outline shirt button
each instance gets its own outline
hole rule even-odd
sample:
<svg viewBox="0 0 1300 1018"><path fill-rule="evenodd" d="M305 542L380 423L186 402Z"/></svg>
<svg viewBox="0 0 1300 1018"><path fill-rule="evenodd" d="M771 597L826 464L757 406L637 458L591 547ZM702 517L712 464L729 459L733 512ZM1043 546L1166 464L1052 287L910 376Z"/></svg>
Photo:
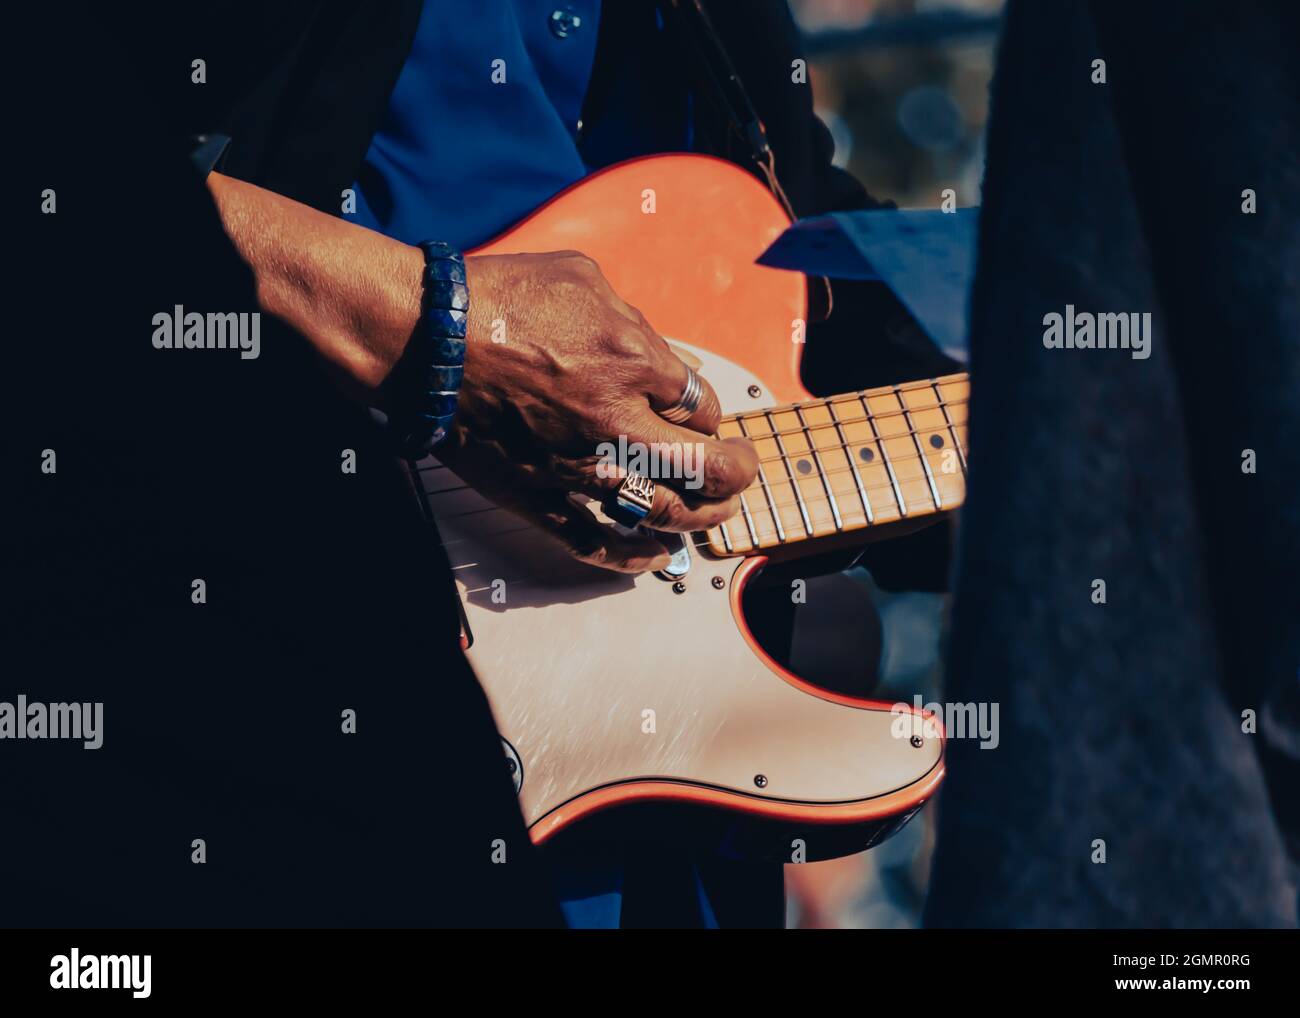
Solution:
<svg viewBox="0 0 1300 1018"><path fill-rule="evenodd" d="M570 33L580 29L582 22L581 17L570 8L555 9L549 17L549 26L552 34L561 39L566 38Z"/></svg>

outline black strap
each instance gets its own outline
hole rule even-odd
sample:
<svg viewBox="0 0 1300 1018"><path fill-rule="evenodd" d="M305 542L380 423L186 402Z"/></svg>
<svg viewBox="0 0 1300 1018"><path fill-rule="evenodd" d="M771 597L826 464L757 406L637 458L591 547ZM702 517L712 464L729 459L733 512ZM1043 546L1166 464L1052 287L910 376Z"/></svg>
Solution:
<svg viewBox="0 0 1300 1018"><path fill-rule="evenodd" d="M666 22L677 27L677 34L695 57L711 97L725 115L733 132L742 143L754 165L791 220L798 218L777 177L774 153L768 141L766 130L709 18L701 0L656 0ZM811 317L816 321L829 317L833 303L830 282L826 278L810 276L809 294Z"/></svg>

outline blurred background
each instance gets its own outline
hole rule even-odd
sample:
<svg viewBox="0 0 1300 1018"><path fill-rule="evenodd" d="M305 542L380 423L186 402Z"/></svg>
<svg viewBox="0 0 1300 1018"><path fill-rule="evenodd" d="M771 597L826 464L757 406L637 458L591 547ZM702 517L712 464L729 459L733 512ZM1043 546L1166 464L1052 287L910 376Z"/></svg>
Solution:
<svg viewBox="0 0 1300 1018"><path fill-rule="evenodd" d="M901 207L938 207L943 189L954 189L958 206L978 205L983 166L984 134L1002 0L791 0L791 7L804 35L817 111L836 139L835 163L850 170L876 198L893 200ZM890 841L869 852L830 862L786 866L788 923L797 927L904 928L919 926L929 868L936 812L934 803ZM878 699L909 701L919 691L928 703L942 699L941 653L948 611L947 596L919 593L889 594L878 589L867 571L861 568L816 581L837 588L817 603L841 606L812 624L797 626L792 657L808 659L861 627L863 598L873 600L881 622Z"/></svg>
<svg viewBox="0 0 1300 1018"><path fill-rule="evenodd" d="M901 206L934 207L943 188L954 188L960 206L977 204L983 161L983 137L1002 0L791 0L791 7L804 34L818 114L836 137L836 164L849 168L876 197L892 198Z"/></svg>

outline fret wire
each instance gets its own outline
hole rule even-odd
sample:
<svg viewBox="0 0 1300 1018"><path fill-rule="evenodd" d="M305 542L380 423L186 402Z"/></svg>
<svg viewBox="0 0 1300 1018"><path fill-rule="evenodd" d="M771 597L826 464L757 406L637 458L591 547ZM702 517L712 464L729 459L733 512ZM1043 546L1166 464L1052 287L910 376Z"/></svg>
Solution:
<svg viewBox="0 0 1300 1018"><path fill-rule="evenodd" d="M931 384L935 392L946 423L952 439L956 448L962 470L964 476L968 473L968 469L965 454L960 441L956 434L952 420L948 412L947 406L938 387L938 380L932 380Z"/></svg>
<svg viewBox="0 0 1300 1018"><path fill-rule="evenodd" d="M758 465L758 478L767 498L770 510L773 517L778 538L781 543L785 543L784 529L777 511L771 491L768 487L761 460ZM743 419L737 421L740 427L743 437L749 438L748 430L745 426Z"/></svg>
<svg viewBox="0 0 1300 1018"><path fill-rule="evenodd" d="M893 491L894 487L892 483L885 483L868 487L867 491ZM827 471L828 475L833 475L847 473L848 471L843 468L834 468ZM783 507L789 507L797 505L797 501L790 501L777 503ZM921 478L915 478L915 482L921 482Z"/></svg>
<svg viewBox="0 0 1300 1018"><path fill-rule="evenodd" d="M861 401L878 448L890 479L900 516L904 517L908 516L906 504L902 497L901 490L886 450L882 443L870 408L865 395L859 395L859 400Z"/></svg>
<svg viewBox="0 0 1300 1018"><path fill-rule="evenodd" d="M768 424L776 441L778 449L791 485L794 491L805 531L809 537L813 536L813 532L808 514L804 504L801 490L794 476L793 470L786 454L784 444L776 433L777 429L770 412L766 412Z"/></svg>
<svg viewBox="0 0 1300 1018"><path fill-rule="evenodd" d="M867 526L873 525L874 521L866 519L864 515L861 519L849 519L849 525L854 529L860 529ZM761 531L755 537L754 546L756 549L762 547L765 536ZM696 545L699 547L705 547L711 545L710 541L706 540ZM783 502L779 504L783 507L788 507L796 504L792 502ZM906 517L900 515L896 520L915 518L915 512L912 516ZM925 514L941 511L927 508ZM810 539L818 536L814 534L809 534L806 539ZM889 487L886 485L878 486L884 488ZM703 531L702 533L708 533L708 531Z"/></svg>
<svg viewBox="0 0 1300 1018"><path fill-rule="evenodd" d="M947 430L947 426L926 427L918 430L910 430L887 436L883 438L902 438L937 433ZM842 451L852 451L853 443L827 447L838 449ZM776 462L780 457L760 457L760 462L767 463ZM874 439L863 442L855 443L860 446L870 446ZM829 425L824 427L829 430L831 426ZM956 425L957 428L964 425ZM849 423L860 423L856 421Z"/></svg>
<svg viewBox="0 0 1300 1018"><path fill-rule="evenodd" d="M813 441L800 409L796 405L794 412L802 425L805 439L812 453L815 464L827 495L835 526L837 531L843 531L843 525L837 502L828 480L828 474L824 467L817 447Z"/></svg>
<svg viewBox="0 0 1300 1018"><path fill-rule="evenodd" d="M840 426L839 420L832 403L827 403L828 410L841 442L840 447L846 454L846 459L849 464L864 510L868 524L874 522L874 515L861 478L845 434Z"/></svg>
<svg viewBox="0 0 1300 1018"><path fill-rule="evenodd" d="M743 491L739 495L739 499L743 517L747 527L752 545L757 546L758 540L749 509Z"/></svg>
<svg viewBox="0 0 1300 1018"><path fill-rule="evenodd" d="M895 385L895 395L903 409L905 420L927 478L936 509L942 508L940 497L929 463L916 431L904 397Z"/></svg>
<svg viewBox="0 0 1300 1018"><path fill-rule="evenodd" d="M730 553L734 551L727 529L726 522L724 521L718 525L724 544L725 550Z"/></svg>

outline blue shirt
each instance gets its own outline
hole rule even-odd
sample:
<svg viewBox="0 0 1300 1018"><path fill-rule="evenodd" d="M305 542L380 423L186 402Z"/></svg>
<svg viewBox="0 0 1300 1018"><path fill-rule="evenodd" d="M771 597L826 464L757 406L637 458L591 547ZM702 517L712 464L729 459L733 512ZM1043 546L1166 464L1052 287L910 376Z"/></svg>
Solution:
<svg viewBox="0 0 1300 1018"><path fill-rule="evenodd" d="M578 147L578 123L595 56L600 0L476 0L472 3L435 2L425 2L413 44L356 183L357 209L353 221L409 243L435 237L466 249L487 241L588 172Z"/></svg>
<svg viewBox="0 0 1300 1018"><path fill-rule="evenodd" d="M466 249L487 242L595 167L650 152L689 149L690 100L677 69L654 48L662 25L647 5L644 29L634 25L642 44L624 58L608 84L608 114L595 136L578 130L595 57L600 0L476 0L472 3L431 2L425 2L412 46L356 182L357 209L347 219L410 244L436 238ZM690 859L665 857L604 861L558 859L550 853L562 907L572 927L616 927L631 914L678 926L717 926L705 880ZM707 883L736 882L728 869Z"/></svg>

